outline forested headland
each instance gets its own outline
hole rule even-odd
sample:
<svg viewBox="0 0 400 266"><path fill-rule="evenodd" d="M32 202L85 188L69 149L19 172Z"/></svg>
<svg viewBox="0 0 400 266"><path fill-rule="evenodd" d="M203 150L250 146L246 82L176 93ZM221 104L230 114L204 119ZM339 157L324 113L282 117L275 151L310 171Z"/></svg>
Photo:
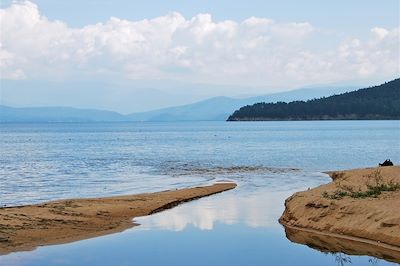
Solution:
<svg viewBox="0 0 400 266"><path fill-rule="evenodd" d="M400 78L387 82L378 86L361 89L337 95L304 101L293 101L288 103L284 102L268 103L263 102L245 106L234 112L228 119L228 121L257 121L280 120L369 120L400 119Z"/></svg>

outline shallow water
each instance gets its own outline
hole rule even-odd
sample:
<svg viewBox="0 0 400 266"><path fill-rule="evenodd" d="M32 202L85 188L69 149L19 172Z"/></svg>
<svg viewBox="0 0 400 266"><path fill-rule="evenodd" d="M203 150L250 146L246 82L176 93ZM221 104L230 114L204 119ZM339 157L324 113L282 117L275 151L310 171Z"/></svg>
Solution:
<svg viewBox="0 0 400 266"><path fill-rule="evenodd" d="M351 261L351 265L391 265L391 263L365 256L351 256L343 254L327 254L286 240L284 229L276 222L283 210L283 200L296 191L302 190L330 181L321 171L372 166L387 158L400 162L400 121L316 121L312 122L261 122L235 123L213 122L189 123L160 123L2 124L0 133L1 161L0 174L1 204L12 205L37 202L52 199L127 194L204 184L226 179L235 181L239 185L235 190L186 204L161 213L136 219L141 225L124 232L68 244L44 247L28 252L19 252L0 257L1 265L217 265L343 265Z"/></svg>

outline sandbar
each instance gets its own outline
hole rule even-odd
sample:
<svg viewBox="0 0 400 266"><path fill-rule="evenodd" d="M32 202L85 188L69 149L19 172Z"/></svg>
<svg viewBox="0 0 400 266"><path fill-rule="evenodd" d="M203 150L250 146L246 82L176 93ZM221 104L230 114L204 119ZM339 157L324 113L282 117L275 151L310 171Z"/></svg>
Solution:
<svg viewBox="0 0 400 266"><path fill-rule="evenodd" d="M58 244L71 242L122 231L135 225L132 220L135 217L146 216L175 206L182 203L236 188L236 183L217 183L213 185L133 195L98 198L88 198L61 200L53 201L39 204L0 208L0 256L11 252L31 250L39 246Z"/></svg>

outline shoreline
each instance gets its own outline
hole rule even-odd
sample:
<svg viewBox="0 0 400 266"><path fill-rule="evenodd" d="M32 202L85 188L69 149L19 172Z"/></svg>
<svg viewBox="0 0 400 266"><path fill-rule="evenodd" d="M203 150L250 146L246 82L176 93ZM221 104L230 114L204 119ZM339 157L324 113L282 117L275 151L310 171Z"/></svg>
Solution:
<svg viewBox="0 0 400 266"><path fill-rule="evenodd" d="M306 232L317 235L348 240L375 246L384 249L393 251L395 262L400 262L400 214L397 209L400 203L400 190L398 186L400 182L400 166L391 166L389 167L378 167L340 171L333 171L325 172L333 179L329 183L304 191L295 193L285 201L285 209L279 221L285 228ZM312 242L311 238L297 241L305 244Z"/></svg>
<svg viewBox="0 0 400 266"><path fill-rule="evenodd" d="M183 203L236 188L236 183L215 183L217 184L205 186L132 195L97 198L90 198L59 200L31 205L4 207L0 208L0 255L5 255L12 252L32 250L39 246L62 244L104 235L123 231L137 225L133 220L136 217L144 216L172 208Z"/></svg>
<svg viewBox="0 0 400 266"><path fill-rule="evenodd" d="M338 238L346 240L355 241L361 243L372 245L398 252L400 252L400 246L393 245L374 240L355 236L341 234L329 232L330 231L322 231L309 228L304 228L297 226L292 226L288 224L282 223L281 224L286 228L315 234L319 234L319 235L331 237Z"/></svg>
<svg viewBox="0 0 400 266"><path fill-rule="evenodd" d="M326 232L310 229L286 225L284 227L286 236L291 242L307 246L320 252L332 254L339 253L343 253L348 255L365 256L365 255L396 263L400 263L400 247L377 242L372 240Z"/></svg>

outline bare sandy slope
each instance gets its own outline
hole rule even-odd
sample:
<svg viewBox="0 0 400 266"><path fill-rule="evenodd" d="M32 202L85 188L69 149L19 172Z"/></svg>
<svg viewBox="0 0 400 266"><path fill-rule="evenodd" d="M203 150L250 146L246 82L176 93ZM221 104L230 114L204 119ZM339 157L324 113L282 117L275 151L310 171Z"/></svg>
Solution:
<svg viewBox="0 0 400 266"><path fill-rule="evenodd" d="M147 215L173 207L181 203L235 188L237 184L231 183L219 183L209 186L199 187L143 194L103 198L63 200L34 205L0 208L0 254L5 254L16 251L30 250L38 246L63 243L118 232L133 226L132 218Z"/></svg>
<svg viewBox="0 0 400 266"><path fill-rule="evenodd" d="M370 244L372 243L381 244L387 248L400 251L400 190L390 191L384 191L375 198L373 195L363 198L350 196L353 192L363 193L370 189L366 185L375 186L382 184L389 186L396 184L400 184L400 166L392 166L390 167L385 167L351 170L327 173L334 179L331 183L312 189L302 192L296 193L285 201L285 210L280 219L281 224L294 228L305 228L339 236L341 235L364 239ZM347 195L334 199L335 191L346 192ZM400 253L396 253L398 257Z"/></svg>

